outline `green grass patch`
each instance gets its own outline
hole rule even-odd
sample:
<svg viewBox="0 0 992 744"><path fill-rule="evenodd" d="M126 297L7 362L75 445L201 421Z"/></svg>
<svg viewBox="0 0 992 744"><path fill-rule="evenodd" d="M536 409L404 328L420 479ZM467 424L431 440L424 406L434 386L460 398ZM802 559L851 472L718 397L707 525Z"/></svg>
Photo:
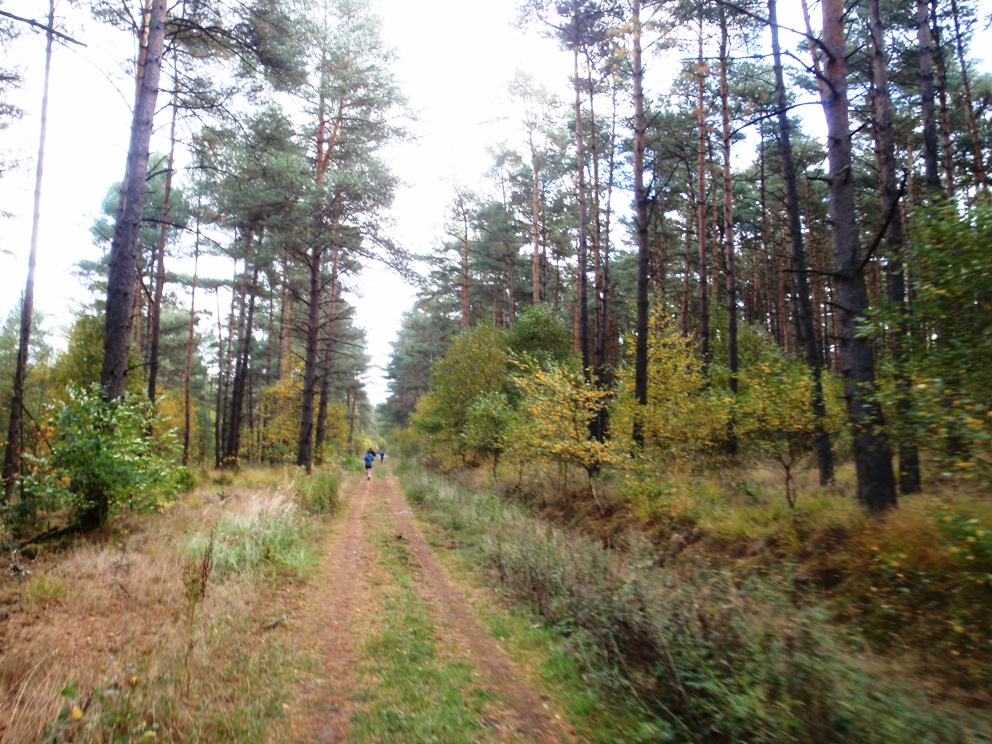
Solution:
<svg viewBox="0 0 992 744"><path fill-rule="evenodd" d="M374 630L362 646L363 661L359 670L359 677L364 686L358 711L352 717L351 740L357 742L383 742L467 744L494 740L484 721L484 708L495 696L476 684L473 675L474 667L470 663L448 656L440 646L440 639L413 581L415 560L401 542L381 528L373 538L380 547L380 563L392 580L377 587L383 605Z"/></svg>
<svg viewBox="0 0 992 744"><path fill-rule="evenodd" d="M273 513L259 513L248 516L227 515L217 521L213 529L214 546L213 550L214 572L220 578L233 574L241 574L258 569L269 569L296 580L304 580L310 576L317 563L317 553L312 543L313 525L303 520L295 509ZM199 532L186 540L183 551L189 558L198 559L206 549L210 539L210 533Z"/></svg>
<svg viewBox="0 0 992 744"><path fill-rule="evenodd" d="M293 483L293 488L297 501L303 510L312 514L331 514L337 510L339 503L339 490L342 480L342 476L326 471L318 471L309 476L303 468L297 468Z"/></svg>

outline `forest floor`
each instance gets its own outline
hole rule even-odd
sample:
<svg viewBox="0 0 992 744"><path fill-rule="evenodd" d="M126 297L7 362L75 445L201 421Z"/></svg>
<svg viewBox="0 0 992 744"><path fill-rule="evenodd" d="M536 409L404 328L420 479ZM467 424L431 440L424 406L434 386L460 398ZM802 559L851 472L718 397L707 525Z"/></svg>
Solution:
<svg viewBox="0 0 992 744"><path fill-rule="evenodd" d="M428 742L572 742L578 740L539 672L545 659L538 644L522 641L532 631L525 619L507 614L472 573L456 563L446 539L417 523L388 464L378 465L371 483L356 474L345 477L338 514L329 519L309 517L291 505L288 471L248 472L218 490L216 478L159 515L120 517L103 536L10 562L0 614L0 743L41 741ZM199 567L190 545L209 534L217 535L214 572L202 601L190 603L186 578ZM243 544L266 544L255 570L227 537L234 524ZM291 515L298 533L292 533L285 515ZM237 567L221 573L225 561Z"/></svg>

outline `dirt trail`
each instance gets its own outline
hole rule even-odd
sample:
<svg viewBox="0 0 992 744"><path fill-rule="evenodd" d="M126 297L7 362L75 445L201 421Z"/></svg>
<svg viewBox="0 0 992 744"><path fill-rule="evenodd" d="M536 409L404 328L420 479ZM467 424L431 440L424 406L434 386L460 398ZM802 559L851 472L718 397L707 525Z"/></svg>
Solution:
<svg viewBox="0 0 992 744"><path fill-rule="evenodd" d="M349 718L355 710L358 688L355 673L363 637L371 631L375 613L370 587L383 581L383 571L376 565L379 552L367 523L371 512L386 513L393 528L415 558L415 583L444 642L456 656L474 665L476 682L493 693L499 701L484 711L498 740L538 742L545 744L576 741L573 735L520 668L500 648L495 639L486 633L470 604L472 588L461 585L433 555L401 491L396 477L379 467L372 482L350 478L342 495L347 502L346 514L326 546L325 558L298 610L295 624L300 631L300 640L320 663L322 676L301 685L301 697L293 706L291 733L295 742L347 742Z"/></svg>
<svg viewBox="0 0 992 744"><path fill-rule="evenodd" d="M370 493L353 480L349 480L341 492L347 506L344 518L328 542L319 570L310 583L308 594L296 609L296 624L303 630L298 642L320 662L319 676L302 682L299 699L292 709L289 731L293 741L327 744L347 741L348 723L353 706L352 695L356 685L354 672L357 661L356 650L359 641L357 631L363 616L368 614L368 593L362 577L368 574L367 562L372 561L366 540L366 514Z"/></svg>

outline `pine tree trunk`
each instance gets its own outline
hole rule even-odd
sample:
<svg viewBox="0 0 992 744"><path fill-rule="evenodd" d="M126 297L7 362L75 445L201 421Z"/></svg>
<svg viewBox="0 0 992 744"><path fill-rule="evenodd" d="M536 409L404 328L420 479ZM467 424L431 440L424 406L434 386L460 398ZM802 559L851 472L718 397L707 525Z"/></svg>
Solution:
<svg viewBox="0 0 992 744"><path fill-rule="evenodd" d="M154 297L151 309L148 396L152 404L156 401L159 360L161 313L165 282L165 256L168 233L176 138L176 125L178 106L178 80L173 96L170 132L170 147L165 175L164 198L161 213L161 221L158 244L156 248L156 277Z"/></svg>
<svg viewBox="0 0 992 744"><path fill-rule="evenodd" d="M975 160L975 175L979 185L983 188L987 187L987 182L982 141L976 118L961 31L957 0L951 0L952 17L955 34L955 45L962 79L969 131L972 141Z"/></svg>
<svg viewBox="0 0 992 744"><path fill-rule="evenodd" d="M462 258L461 313L461 321L463 330L468 328L470 323L470 293L469 289L470 281L470 249L468 227L467 209L463 214Z"/></svg>
<svg viewBox="0 0 992 744"><path fill-rule="evenodd" d="M735 398L738 392L738 327L733 210L733 186L731 170L731 137L729 103L728 67L729 63L727 22L724 7L720 6L721 41L720 50L720 85L722 128L723 184L723 240L725 256L728 323L728 365L729 377L728 384L731 395ZM726 451L731 456L737 455L738 447L734 416L730 416L728 423Z"/></svg>
<svg viewBox="0 0 992 744"><path fill-rule="evenodd" d="M588 381L590 369L587 305L587 214L583 125L581 109L581 88L578 63L579 53L578 39L573 46L575 105L574 106L576 133L579 220L578 227L578 299L577 307L579 348L584 376ZM578 34L578 17L575 17L575 30Z"/></svg>
<svg viewBox="0 0 992 744"><path fill-rule="evenodd" d="M648 285L649 252L648 235L648 199L644 185L645 134L646 125L644 107L642 50L641 39L640 0L633 0L633 67L632 74L634 105L634 195L638 252L635 368L635 397L640 410L635 417L633 427L633 440L639 447L644 445L643 417L648 400L648 324L649 308Z"/></svg>
<svg viewBox="0 0 992 744"><path fill-rule="evenodd" d="M332 266L328 312L326 327L323 362L321 373L320 395L315 436L315 449L319 451L324 443L326 436L326 424L329 401L332 360L334 349L334 328L336 320L336 305L338 290L338 272L339 250L336 246L332 251Z"/></svg>
<svg viewBox="0 0 992 744"><path fill-rule="evenodd" d="M937 16L937 0L931 0L932 41L937 70L937 80L936 84L940 115L940 129L944 171L946 180L945 187L945 192L948 198L953 198L955 193L953 151L952 147L950 117L947 92L947 78L946 59L940 36L940 27Z"/></svg>
<svg viewBox="0 0 992 744"><path fill-rule="evenodd" d="M540 193L539 189L540 179L539 165L534 140L534 128L532 124L529 129L529 141L532 170L532 239L533 247L532 270L532 302L536 305L542 301L541 282L540 214Z"/></svg>
<svg viewBox="0 0 992 744"><path fill-rule="evenodd" d="M4 489L3 502L10 502L20 475L21 438L23 421L24 393L33 316L33 301L35 277L46 134L50 75L53 44L53 33L55 6L54 0L49 0L48 29L46 35L45 68L40 122L39 143L36 167L32 223L27 276L21 310L18 349L11 398L8 431L2 475Z"/></svg>
<svg viewBox="0 0 992 744"><path fill-rule="evenodd" d="M698 83L697 118L698 129L697 150L697 234L699 257L699 300L700 346L703 359L704 376L708 374L710 358L707 245L706 206L706 157L707 129L705 113L705 84L706 66L703 54L703 23L700 17L698 31L698 54L697 71Z"/></svg>
<svg viewBox="0 0 992 744"><path fill-rule="evenodd" d="M604 360L600 357L601 343L605 330L603 322L603 297L601 251L602 228L601 221L600 197L599 159L594 101L594 83L591 72L592 65L587 53L586 58L589 74L587 78L588 86L590 134L589 139L592 170L592 222L593 228L592 237L594 284L594 327L591 356L597 382L602 383L603 367ZM595 437L601 441L602 436L596 432Z"/></svg>
<svg viewBox="0 0 992 744"><path fill-rule="evenodd" d="M821 0L823 19L822 45L826 58L823 103L828 133L830 212L833 229L836 298L841 365L849 418L852 427L859 500L868 510L878 513L896 505L895 485L889 448L881 409L874 396L875 378L874 357L871 345L857 334L858 326L869 307L863 272L864 260L859 243L854 202L851 144L847 92L847 53L844 26L845 0Z"/></svg>
<svg viewBox="0 0 992 744"><path fill-rule="evenodd" d="M923 148L925 171L925 181L932 195L939 193L940 187L940 180L938 168L938 140L934 96L933 58L930 31L928 0L916 0L917 22L917 33L919 45L920 83L920 92L922 112Z"/></svg>
<svg viewBox="0 0 992 744"><path fill-rule="evenodd" d="M163 58L167 8L166 0L153 0L149 17L147 42L145 46L144 64L139 67L141 77L140 92L133 116L127 162L110 256L105 322L104 357L101 379L103 394L107 400L114 400L124 395L128 370L132 313L137 275L138 241L141 226L149 151ZM104 498L86 516L86 522L95 525L103 524L107 515L107 505Z"/></svg>
<svg viewBox="0 0 992 744"><path fill-rule="evenodd" d="M240 454L243 423L244 402L250 374L250 360L253 335L254 313L258 288L258 268L253 269L253 276L250 288L245 326L238 352L234 379L232 385L229 424L229 432L226 438L227 446L224 455L224 463L232 466L238 464Z"/></svg>
<svg viewBox="0 0 992 744"><path fill-rule="evenodd" d="M776 0L768 0L768 4L778 108L779 142L782 162L783 180L785 185L792 253L792 284L796 302L797 323L806 361L814 382L811 404L814 421L814 446L817 458L820 484L825 485L833 481L834 471L830 437L825 425L826 411L823 393L821 358L814 329L813 316L803 243L797 184L791 145L791 128L788 118L787 103L778 34Z"/></svg>
<svg viewBox="0 0 992 744"><path fill-rule="evenodd" d="M903 236L900 215L900 195L896 172L894 131L889 90L888 74L880 0L869 0L869 18L873 54L872 63L875 86L875 109L877 128L883 217L886 221L885 238L888 256L887 269L887 299L890 304L904 311L906 306L903 261ZM906 326L900 322L892 334L893 353L896 361L894 376L899 393L897 407L900 417L907 421L911 412L910 382L904 371ZM916 493L920 487L920 466L917 448L912 441L901 441L899 445L899 486L903 494Z"/></svg>
<svg viewBox="0 0 992 744"><path fill-rule="evenodd" d="M320 323L322 250L315 245L310 252L309 265L310 279L308 295L305 354L304 382L302 404L301 424L299 432L296 465L305 468L308 474L312 473L314 440L314 418L315 410L318 348L320 337L319 331Z"/></svg>
<svg viewBox="0 0 992 744"><path fill-rule="evenodd" d="M200 244L200 214L198 209L196 219L196 226L194 250L194 270L191 289L190 319L186 355L184 378L184 423L182 463L185 467L189 463L191 428L191 413L190 409L191 399L191 374L195 335L196 316L195 311L195 303L198 278L198 263Z"/></svg>

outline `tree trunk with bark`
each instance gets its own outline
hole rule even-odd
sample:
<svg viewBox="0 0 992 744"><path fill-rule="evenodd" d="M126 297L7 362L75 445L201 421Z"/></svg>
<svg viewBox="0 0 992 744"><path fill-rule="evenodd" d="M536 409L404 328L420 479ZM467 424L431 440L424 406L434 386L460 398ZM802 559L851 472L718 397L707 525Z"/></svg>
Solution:
<svg viewBox="0 0 992 744"><path fill-rule="evenodd" d="M975 176L978 183L982 188L987 187L987 181L982 141L975 113L969 75L964 50L957 0L951 0L952 18L955 35L955 44L962 80L969 131L972 140L975 163Z"/></svg>
<svg viewBox="0 0 992 744"><path fill-rule="evenodd" d="M338 271L339 249L335 247L332 251L332 265L330 291L322 368L321 373L320 394L315 435L315 448L319 451L324 443L326 436L326 426L330 392L330 381L334 348L334 328L336 320L336 309L338 289Z"/></svg>
<svg viewBox="0 0 992 744"><path fill-rule="evenodd" d="M704 374L708 374L710 355L707 245L706 206L706 171L707 129L705 111L705 87L706 65L703 54L703 23L700 17L698 31L698 52L697 73L698 81L697 118L698 131L697 146L697 235L699 258L699 332Z"/></svg>
<svg viewBox="0 0 992 744"><path fill-rule="evenodd" d="M170 131L170 145L165 176L164 197L161 213L161 222L158 243L156 247L156 276L154 296L151 308L148 395L150 401L154 403L156 399L159 364L159 357L162 303L166 276L165 271L165 257L168 234L176 139L176 126L178 107L178 80L173 95Z"/></svg>
<svg viewBox="0 0 992 744"><path fill-rule="evenodd" d="M917 33L919 45L919 69L923 138L923 150L925 170L925 181L933 197L940 192L940 178L938 168L938 141L934 94L933 56L930 29L928 0L916 0L917 20Z"/></svg>
<svg viewBox="0 0 992 744"><path fill-rule="evenodd" d="M581 108L581 82L579 76L579 43L577 38L573 46L574 76L573 80L575 96L574 110L576 129L577 165L579 222L578 220L578 284L577 311L579 344L584 376L589 380L590 363L587 306L587 211L585 173L583 124ZM575 31L578 35L579 20L576 15L575 22Z"/></svg>
<svg viewBox="0 0 992 744"><path fill-rule="evenodd" d="M812 307L802 235L797 183L791 145L791 126L788 119L787 103L778 34L776 0L768 0L777 100L780 149L788 215L792 254L791 266L793 291L796 299L796 311L800 340L803 345L807 365L813 378L814 386L811 404L814 421L814 439L821 486L833 481L834 471L830 437L825 425L826 411L823 394L821 357L814 329Z"/></svg>
<svg viewBox="0 0 992 744"><path fill-rule="evenodd" d="M872 67L875 86L875 114L879 144L879 164L886 247L888 255L887 270L887 298L889 303L902 310L906 307L904 270L902 261L903 231L899 212L901 196L896 173L895 144L883 26L880 0L869 0L869 20L872 43ZM896 361L895 379L899 391L897 409L901 417L907 418L910 413L910 381L902 371L905 360L905 339L908 329L900 322L892 334L893 351ZM899 442L899 486L903 495L918 492L921 482L919 456L914 442Z"/></svg>
<svg viewBox="0 0 992 744"><path fill-rule="evenodd" d="M857 473L859 502L870 511L879 513L897 504L890 450L881 409L875 398L875 361L871 345L856 332L869 306L863 271L865 261L859 243L854 200L851 145L847 91L847 52L844 26L845 8L844 0L821 0L823 31L821 46L826 58L824 77L823 102L828 134L830 213L832 224L840 359L849 419L852 427L854 455Z"/></svg>
<svg viewBox="0 0 992 744"><path fill-rule="evenodd" d="M738 391L738 319L733 211L733 186L731 170L731 137L729 103L728 67L730 60L728 50L728 34L725 9L720 5L721 44L720 49L720 92L721 98L723 177L723 240L725 257L728 322L728 366L729 376L728 385L731 395L736 398ZM730 456L737 455L738 445L734 418L732 414L728 423L726 450Z"/></svg>
<svg viewBox="0 0 992 744"><path fill-rule="evenodd" d="M53 42L53 31L55 7L54 0L49 0L48 29L46 33L45 67L40 122L39 144L37 157L31 233L27 277L22 302L19 333L19 340L11 398L8 431L2 475L3 485L3 502L10 502L20 475L21 436L23 423L24 393L33 317L33 301L38 239L47 120L49 87Z"/></svg>
<svg viewBox="0 0 992 744"><path fill-rule="evenodd" d="M200 213L197 209L194 251L194 271L192 279L191 294L190 316L184 376L184 424L182 465L186 466L189 461L191 433L191 413L190 409L191 399L191 370L195 340L196 310L195 302L198 279L198 263L200 247Z"/></svg>
<svg viewBox="0 0 992 744"><path fill-rule="evenodd" d="M253 336L254 312L258 290L258 267L253 270L252 282L250 286L245 327L238 350L234 377L231 387L230 411L223 463L230 466L236 465L239 459L243 426L243 413L250 372L251 349Z"/></svg>
<svg viewBox="0 0 992 744"><path fill-rule="evenodd" d="M167 8L166 0L152 0L143 65L139 65L140 91L134 111L125 173L110 254L105 323L104 357L100 383L106 400L114 400L124 395L128 370L132 316L137 275L138 241L141 226L149 151L163 58ZM107 515L107 505L101 501L87 516L87 521L96 525L103 524Z"/></svg>
<svg viewBox="0 0 992 744"><path fill-rule="evenodd" d="M296 464L305 468L308 474L312 472L314 441L314 422L316 391L320 319L322 250L315 245L310 252L309 266L310 278L308 295L303 396L302 401L301 428L300 426Z"/></svg>
<svg viewBox="0 0 992 744"><path fill-rule="evenodd" d="M648 322L649 308L648 285L649 250L648 237L648 199L644 184L645 135L646 124L644 107L642 48L641 37L640 0L633 0L633 66L632 73L634 108L634 157L633 170L638 260L636 321L635 376L635 397L640 410L634 420L633 429L633 439L638 446L644 446L643 418L648 399Z"/></svg>

